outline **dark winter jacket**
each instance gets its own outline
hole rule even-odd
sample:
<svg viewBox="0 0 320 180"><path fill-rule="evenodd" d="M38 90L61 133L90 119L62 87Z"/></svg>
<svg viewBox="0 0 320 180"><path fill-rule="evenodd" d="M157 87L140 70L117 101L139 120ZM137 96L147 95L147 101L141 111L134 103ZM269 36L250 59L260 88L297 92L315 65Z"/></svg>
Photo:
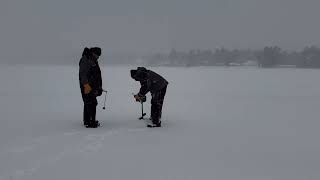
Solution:
<svg viewBox="0 0 320 180"><path fill-rule="evenodd" d="M101 71L97 60L92 60L92 58L91 57L87 55L83 55L79 63L79 77L80 87L82 88L84 84L90 83L89 84L93 90L94 91L101 91L101 92L97 93L99 94L102 92L102 83Z"/></svg>
<svg viewBox="0 0 320 180"><path fill-rule="evenodd" d="M150 91L152 93L154 93L162 89L168 85L168 81L158 74L154 72L143 67L140 67L136 70L131 70L131 77L137 81L139 81L141 85L140 92L139 90L139 95L144 96Z"/></svg>

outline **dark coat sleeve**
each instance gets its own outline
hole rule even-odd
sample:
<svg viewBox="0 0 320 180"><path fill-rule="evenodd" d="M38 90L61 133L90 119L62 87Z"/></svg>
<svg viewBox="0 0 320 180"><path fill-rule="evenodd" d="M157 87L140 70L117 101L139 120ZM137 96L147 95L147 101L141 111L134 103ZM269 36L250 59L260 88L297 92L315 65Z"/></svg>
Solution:
<svg viewBox="0 0 320 180"><path fill-rule="evenodd" d="M137 77L141 77L138 80L140 81L141 87L138 95L140 96L144 96L145 95L149 92L154 93L160 90L166 86L168 85L168 83L163 77L156 73L150 70L147 70L143 76L138 73L143 73L138 71L137 72Z"/></svg>
<svg viewBox="0 0 320 180"><path fill-rule="evenodd" d="M83 56L80 61L79 64L79 78L81 85L83 85L89 83L88 77L88 73L90 68L88 61L88 59L84 56Z"/></svg>
<svg viewBox="0 0 320 180"><path fill-rule="evenodd" d="M141 81L140 80L141 87L139 91L139 96L145 96L150 90L151 84L150 79L146 79Z"/></svg>

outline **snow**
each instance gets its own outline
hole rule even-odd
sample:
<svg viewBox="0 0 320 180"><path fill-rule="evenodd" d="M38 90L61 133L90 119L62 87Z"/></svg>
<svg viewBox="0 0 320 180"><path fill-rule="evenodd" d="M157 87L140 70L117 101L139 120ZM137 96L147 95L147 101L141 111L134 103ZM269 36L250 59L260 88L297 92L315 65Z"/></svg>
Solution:
<svg viewBox="0 0 320 180"><path fill-rule="evenodd" d="M163 112L163 128L147 129L142 121L137 120L141 112L140 105L133 100L131 92L137 92L139 84L130 78L129 70L135 67L106 67L102 69L104 88L108 90L106 110L102 110L104 97L100 96L97 111L97 118L102 122L102 127L95 129L87 129L82 126L82 103L78 82L78 66L20 66L0 66L0 123L0 180L52 180L57 179L80 180L97 179L120 180L181 180L206 179L229 180L315 180L320 178L320 146L319 142L320 112L320 85L319 81L320 71L308 69L260 69L253 67L216 67L174 68L164 67L152 69L165 77L169 82ZM144 107L148 115L150 111L150 95L148 95L148 101Z"/></svg>

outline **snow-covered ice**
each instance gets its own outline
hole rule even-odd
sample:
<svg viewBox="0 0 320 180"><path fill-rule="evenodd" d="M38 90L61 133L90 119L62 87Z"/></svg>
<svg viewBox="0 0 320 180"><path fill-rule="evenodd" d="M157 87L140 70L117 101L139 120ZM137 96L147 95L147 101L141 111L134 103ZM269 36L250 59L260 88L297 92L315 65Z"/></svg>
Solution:
<svg viewBox="0 0 320 180"><path fill-rule="evenodd" d="M99 104L97 108L97 119L101 121L102 127L95 129L87 129L82 126L82 102L78 82L78 66L0 66L0 180L53 180L57 179L80 180L97 179L120 180L194 180L205 179L228 180L318 180L320 176L320 145L319 141L320 113L320 71L309 69L265 69L237 67L232 68L216 67L176 68L150 68L166 78L169 82L163 110L163 128L147 129L142 121L136 120L140 115L140 105L133 100L131 92L137 92L139 84L130 78L129 70L134 67L106 67L102 69L104 88L108 90L106 110L102 110L103 96L99 98ZM145 104L145 110L149 116L150 102Z"/></svg>

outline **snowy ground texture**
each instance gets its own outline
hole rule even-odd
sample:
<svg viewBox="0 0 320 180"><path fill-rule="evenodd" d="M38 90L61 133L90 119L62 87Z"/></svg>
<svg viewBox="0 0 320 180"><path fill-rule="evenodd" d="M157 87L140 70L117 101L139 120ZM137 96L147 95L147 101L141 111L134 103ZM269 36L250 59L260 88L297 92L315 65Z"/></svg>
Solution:
<svg viewBox="0 0 320 180"><path fill-rule="evenodd" d="M320 71L301 69L265 69L237 67L233 68L213 68L209 67L189 68L151 68L166 77L170 83L168 88L163 111L163 128L147 129L142 121L137 120L140 114L140 105L133 100L131 93L138 90L139 84L131 79L129 73L130 67L103 67L103 87L109 91L106 110L102 110L103 96L99 100L97 116L103 126L97 129L87 129L82 126L82 103L78 83L78 67L46 66L41 67L19 66L0 66L0 123L0 180L89 180L103 179L114 180L247 180L320 180L320 174L320 80ZM144 108L149 116L150 108L149 101Z"/></svg>

